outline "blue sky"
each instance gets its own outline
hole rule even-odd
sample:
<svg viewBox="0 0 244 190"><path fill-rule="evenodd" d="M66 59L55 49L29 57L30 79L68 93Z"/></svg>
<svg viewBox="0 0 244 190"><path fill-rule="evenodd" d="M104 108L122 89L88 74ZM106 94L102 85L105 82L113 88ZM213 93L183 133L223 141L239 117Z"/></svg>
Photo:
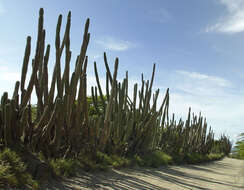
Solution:
<svg viewBox="0 0 244 190"><path fill-rule="evenodd" d="M153 64L156 63L155 90L160 87L161 94L160 98L163 98L166 88L170 87L170 110L180 117L185 118L189 107L197 114L201 111L217 134L224 132L230 135L233 140L238 134L244 130L244 12L244 0L184 0L180 1L164 0L85 0L81 1L75 0L71 1L45 0L10 0L0 0L0 95L5 91L12 93L15 81L20 79L20 74L26 39L28 35L32 35L32 46L34 50L37 30L38 12L40 7L44 7L44 26L47 32L46 43L50 43L52 54L49 65L51 71L53 67L54 57L54 51L55 29L58 15L62 14L65 18L70 9L72 13L71 38L72 60L73 65L80 48L85 20L88 16L91 20L90 30L91 39L88 51L89 60L88 77L88 86L95 85L95 80L93 70L93 61L97 61L102 81L104 82L103 52L106 51L111 65L113 64L115 57L119 57L120 62L119 69L121 79L128 69L131 86L135 82L140 82L140 74L144 73L149 80Z"/></svg>

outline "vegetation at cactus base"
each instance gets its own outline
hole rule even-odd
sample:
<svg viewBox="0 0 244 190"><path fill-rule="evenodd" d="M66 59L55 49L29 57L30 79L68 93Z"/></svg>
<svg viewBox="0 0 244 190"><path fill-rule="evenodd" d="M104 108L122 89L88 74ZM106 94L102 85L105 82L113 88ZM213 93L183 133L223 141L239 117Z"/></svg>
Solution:
<svg viewBox="0 0 244 190"><path fill-rule="evenodd" d="M244 160L244 133L241 133L239 136L238 140L233 148L233 150L231 152L230 157L238 159L240 159ZM243 167L243 176L244 174L244 165Z"/></svg>
<svg viewBox="0 0 244 190"><path fill-rule="evenodd" d="M34 180L32 176L27 170L27 165L21 160L21 156L14 151L13 151L8 148L7 148L0 152L0 188L6 188L6 186L13 187L20 187L24 186L24 185L33 189L38 189L39 185L38 181Z"/></svg>
<svg viewBox="0 0 244 190"><path fill-rule="evenodd" d="M235 146L234 147L232 151L231 157L239 159L243 159L244 161L244 133L241 133L239 136L238 141L237 141Z"/></svg>
<svg viewBox="0 0 244 190"><path fill-rule="evenodd" d="M40 8L37 39L34 56L30 60L31 44L31 37L27 36L20 81L16 82L12 97L6 92L2 95L0 107L0 137L1 155L20 146L29 154L23 157L27 166L27 170L33 179L46 178L45 173L52 169L58 174L69 176L75 174L75 169L80 168L85 170L98 169L105 170L110 167L143 166L157 167L161 165L186 162L193 163L217 159L229 153L232 145L227 136L223 135L216 141L212 128L208 127L207 120L201 114L197 115L189 109L186 121L180 120L176 122L174 114L170 117L168 113L170 96L169 89L166 90L164 98L159 100L159 89L153 92L153 85L156 66L153 65L151 80L147 80L141 74L141 84L134 84L133 97L128 96L129 76L127 71L123 80L117 81L119 62L117 57L112 71L105 52L104 59L106 82L104 89L101 85L96 62L93 63L97 86L91 87L91 96L88 96L87 79L87 73L88 57L86 53L90 39L89 26L90 22L87 18L79 55L77 55L73 72L71 69L71 59L70 40L71 12L68 13L63 39L60 35L63 18L61 14L58 18L55 40L55 63L52 75L48 69L50 50L50 44L46 45L44 23L44 10ZM37 103L34 107L31 102L31 96L36 96ZM3 172L8 171L8 164L3 161ZM29 68L31 74L29 81L25 80ZM61 60L64 60L64 69L61 68ZM25 171L24 165L21 171ZM33 164L31 168L27 165ZM22 165L19 159L18 164Z"/></svg>

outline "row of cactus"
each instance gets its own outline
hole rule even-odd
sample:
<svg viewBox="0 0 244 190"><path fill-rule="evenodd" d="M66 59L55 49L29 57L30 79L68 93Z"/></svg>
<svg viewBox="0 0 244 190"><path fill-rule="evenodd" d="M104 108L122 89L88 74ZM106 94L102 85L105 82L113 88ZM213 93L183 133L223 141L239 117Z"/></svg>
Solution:
<svg viewBox="0 0 244 190"><path fill-rule="evenodd" d="M151 80L145 81L142 74L142 84L140 90L138 90L138 84L134 84L133 97L129 99L128 92L128 71L122 83L112 79L108 65L105 52L104 55L104 59L106 70L106 93L102 92L96 67L96 63L94 63L95 73L98 87L92 88L92 100L97 112L98 117L90 119L98 122L100 127L94 128L93 138L102 138L103 143L99 145L104 147L100 150L108 153L133 154L137 153L139 154L153 149L157 146L159 137L162 130L161 127L165 120L166 113L168 112L169 90L167 91L162 104L159 109L156 108L159 91L158 89L153 95L152 91L155 69L155 64L154 66ZM104 108L99 110L97 106L99 102L98 99L97 91L99 91L99 96ZM115 60L115 72L117 72L118 59ZM97 135L102 128L102 136ZM102 98L106 96L106 101ZM151 100L153 101L151 106Z"/></svg>
<svg viewBox="0 0 244 190"><path fill-rule="evenodd" d="M230 153L232 148L232 143L229 138L229 137L224 134L222 134L220 138L218 140L214 140L214 143L212 148L212 152L215 153L222 153L226 155Z"/></svg>
<svg viewBox="0 0 244 190"><path fill-rule="evenodd" d="M186 121L187 122L184 122L180 119L178 123L176 122L174 118L174 113L172 119L168 125L167 124L162 135L163 136L162 141L160 145L164 151L168 152L170 154L197 153L202 154L208 154L211 152L214 140L214 134L210 127L208 132L207 129L207 123L205 118L203 121L203 118L200 112L199 116L192 114L192 120L191 117L191 109L189 109L188 117Z"/></svg>
<svg viewBox="0 0 244 190"><path fill-rule="evenodd" d="M82 152L88 152L96 154L97 151L113 154L128 155L141 154L158 149L172 153L186 152L190 153L195 152L205 154L210 152L214 141L214 135L211 129L207 133L207 123L200 114L199 118L193 114L192 120L190 110L186 123L180 120L177 124L173 116L170 121L168 114L169 106L169 89L167 89L165 96L159 108L158 106L159 89L152 93L155 70L154 64L151 80L145 80L143 74L141 78L141 87L134 83L133 97L129 97L128 92L129 80L128 71L121 83L117 78L119 60L116 58L112 73L105 53L104 60L106 71L106 91L102 88L96 62L94 64L94 68L97 85L91 88L91 97L87 97L87 80L86 73L88 61L86 53L90 37L88 32L89 24L89 18L86 22L80 52L76 59L74 70L71 74L70 67L71 57L70 40L71 13L68 14L64 36L60 40L60 33L62 22L62 15L59 16L57 24L55 46L56 58L51 80L48 77L48 66L50 50L50 45L45 43L45 31L43 27L43 9L39 10L38 33L35 54L31 64L32 70L28 84L25 83L30 60L31 44L31 37L27 37L27 41L22 69L21 82L17 81L12 98L8 97L8 93L4 93L1 99L0 112L0 143L5 146L10 147L20 143L34 152L42 152L46 158L75 156ZM34 95L34 88L37 99L36 114L33 118L33 108L30 97ZM62 74L61 70L61 61L64 53L65 66ZM52 86L48 86L50 80Z"/></svg>

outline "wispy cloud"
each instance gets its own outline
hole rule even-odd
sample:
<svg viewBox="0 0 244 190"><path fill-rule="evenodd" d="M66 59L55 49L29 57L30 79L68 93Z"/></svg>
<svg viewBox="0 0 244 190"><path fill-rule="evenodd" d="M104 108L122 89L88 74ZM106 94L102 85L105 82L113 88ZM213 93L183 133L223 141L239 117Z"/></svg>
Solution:
<svg viewBox="0 0 244 190"><path fill-rule="evenodd" d="M201 112L203 116L207 118L208 124L212 126L215 132L219 135L224 132L228 133L233 140L236 134L238 134L241 129L241 125L244 121L243 117L244 111L244 93L239 90L234 83L224 78L218 76L210 75L204 73L192 72L185 70L178 70L176 71L171 71L164 77L168 77L168 85L170 89L170 112L175 113L177 118L183 117L183 119L186 119L189 107L191 107L193 112L197 113ZM162 92L161 99L162 99L164 94ZM163 90L164 88L160 88Z"/></svg>
<svg viewBox="0 0 244 190"><path fill-rule="evenodd" d="M2 66L0 66L0 80L3 81L15 81L20 80L20 76L19 72L15 71L11 71L8 67Z"/></svg>
<svg viewBox="0 0 244 190"><path fill-rule="evenodd" d="M101 58L103 56L100 54L95 54L97 55L93 55L92 58L95 59Z"/></svg>
<svg viewBox="0 0 244 190"><path fill-rule="evenodd" d="M97 61L103 58L103 54L101 53L96 53L90 52L92 53L88 53L88 57L90 61L91 59L92 63L93 61Z"/></svg>
<svg viewBox="0 0 244 190"><path fill-rule="evenodd" d="M208 26L207 27L205 31L208 32L218 32L231 34L236 33L243 32L244 30L244 0L217 0L221 5L225 6L227 13L227 15L219 19L216 24Z"/></svg>
<svg viewBox="0 0 244 190"><path fill-rule="evenodd" d="M186 78L190 79L191 80L195 80L195 82L202 83L202 82L207 84L208 85L216 86L221 87L230 87L231 85L231 83L227 80L223 78L215 76L208 75L195 72L191 72L182 70L178 70L175 72L181 75Z"/></svg>
<svg viewBox="0 0 244 190"><path fill-rule="evenodd" d="M125 51L131 48L136 47L136 44L128 41L125 41L117 39L111 37L107 37L96 41L96 43L103 47L104 48L108 50L115 51Z"/></svg>
<svg viewBox="0 0 244 190"><path fill-rule="evenodd" d="M149 16L151 20L161 23L164 23L169 21L172 17L168 10L163 8L161 8L157 10L150 10L148 13Z"/></svg>
<svg viewBox="0 0 244 190"><path fill-rule="evenodd" d="M6 12L6 11L3 5L2 0L0 0L0 14Z"/></svg>

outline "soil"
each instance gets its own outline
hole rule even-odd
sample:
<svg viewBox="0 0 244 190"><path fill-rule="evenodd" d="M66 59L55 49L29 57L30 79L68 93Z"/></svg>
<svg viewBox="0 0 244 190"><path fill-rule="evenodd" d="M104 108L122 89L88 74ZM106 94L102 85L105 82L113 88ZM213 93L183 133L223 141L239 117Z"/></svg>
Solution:
<svg viewBox="0 0 244 190"><path fill-rule="evenodd" d="M172 166L157 168L139 168L116 170L114 169L108 172L87 173L83 172L77 177L66 179L62 179L62 181L51 181L42 188L44 189L54 190L57 189L64 190L95 189L108 190L112 189L131 190L141 190L145 189L158 190L182 190L186 189L215 190L239 190L244 189L244 161L230 158L224 158L223 160L197 165L190 165Z"/></svg>

